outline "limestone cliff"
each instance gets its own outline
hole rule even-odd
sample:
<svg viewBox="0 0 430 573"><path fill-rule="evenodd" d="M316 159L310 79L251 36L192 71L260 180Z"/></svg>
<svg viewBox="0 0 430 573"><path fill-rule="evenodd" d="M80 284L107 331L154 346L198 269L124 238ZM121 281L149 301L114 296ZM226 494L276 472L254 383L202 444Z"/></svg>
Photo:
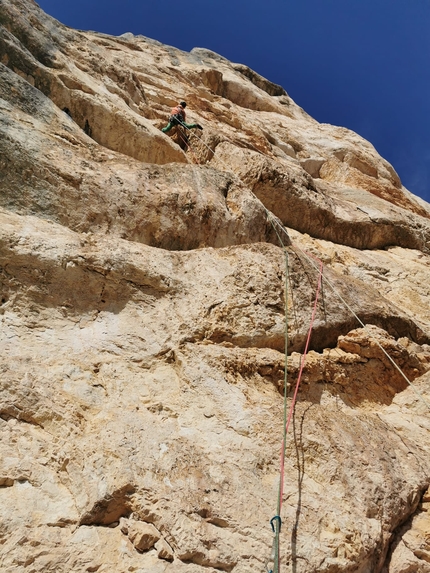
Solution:
<svg viewBox="0 0 430 573"><path fill-rule="evenodd" d="M324 265L324 278L293 422L287 438L281 536L281 570L296 573L430 573L430 305L430 206L406 191L392 166L365 140L346 129L317 123L292 101L285 90L247 68L200 47L186 53L142 36L115 36L71 30L45 14L33 0L0 0L0 571L7 573L129 572L161 573L260 572L273 567L271 519L276 512L283 419L285 323L288 327L288 386L296 383L316 293L319 259ZM171 138L161 132L172 106L185 98L189 118L205 127L184 145L178 133Z"/></svg>

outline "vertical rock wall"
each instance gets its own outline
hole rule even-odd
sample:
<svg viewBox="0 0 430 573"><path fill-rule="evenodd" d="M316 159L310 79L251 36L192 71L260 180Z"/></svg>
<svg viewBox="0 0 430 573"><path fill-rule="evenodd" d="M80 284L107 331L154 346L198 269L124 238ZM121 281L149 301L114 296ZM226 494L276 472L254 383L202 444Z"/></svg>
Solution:
<svg viewBox="0 0 430 573"><path fill-rule="evenodd" d="M80 573L84 571L158 573L260 572L272 567L270 519L275 515L279 481L279 452L282 437L286 323L288 332L287 382L290 390L297 380L318 283L317 259L324 264L323 288L317 301L314 328L286 448L281 538L281 570L293 573L424 573L429 570L428 488L430 483L430 355L429 270L430 207L406 190L394 170L369 143L346 129L318 124L291 100L285 90L247 68L199 47L187 53L144 37L125 34L121 37L71 30L43 13L32 0L0 1L0 569L6 573ZM161 132L172 106L185 98L189 119L203 125L203 133L188 132L188 145Z"/></svg>

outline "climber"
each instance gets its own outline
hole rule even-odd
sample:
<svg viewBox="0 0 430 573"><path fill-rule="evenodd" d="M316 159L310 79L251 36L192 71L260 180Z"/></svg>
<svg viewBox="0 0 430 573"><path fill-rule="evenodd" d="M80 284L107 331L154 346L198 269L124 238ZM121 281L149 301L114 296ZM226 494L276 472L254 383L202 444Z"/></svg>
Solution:
<svg viewBox="0 0 430 573"><path fill-rule="evenodd" d="M192 129L196 128L201 130L203 129L201 125L197 123L189 124L185 123L186 117L185 108L187 104L183 101L171 110L171 114L169 118L169 122L167 126L160 130L165 133L169 132L175 125L180 125L188 129Z"/></svg>

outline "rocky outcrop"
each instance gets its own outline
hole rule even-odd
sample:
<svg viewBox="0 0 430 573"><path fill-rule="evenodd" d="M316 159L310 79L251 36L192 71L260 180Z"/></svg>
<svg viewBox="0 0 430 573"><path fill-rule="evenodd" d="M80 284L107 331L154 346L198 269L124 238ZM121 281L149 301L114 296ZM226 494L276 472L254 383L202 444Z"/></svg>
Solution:
<svg viewBox="0 0 430 573"><path fill-rule="evenodd" d="M315 166L323 160L306 160L300 164L291 159L272 159L252 150L237 149L231 143L223 143L217 147L214 164L222 168L230 168L242 181L246 182L258 198L287 226L316 237L362 249L372 249L395 245L427 251L430 243L430 223L427 217L405 212L404 209L391 205L387 207L386 202L379 198L357 189L344 189L339 193L336 187L318 179L314 180L308 173L315 174Z"/></svg>
<svg viewBox="0 0 430 573"><path fill-rule="evenodd" d="M2 0L0 6L0 569L8 573L67 573L123 571L197 573L216 571L247 573L273 568L271 519L276 514L284 408L284 383L290 396L299 376L312 313L313 328L286 448L281 538L281 570L299 573L403 573L428 571L428 490L430 482L430 321L428 276L430 265L430 207L404 189L396 172L369 143L346 129L318 124L291 100L286 91L248 68L200 47L187 53L132 33L117 37L71 30L43 13L33 0ZM188 143L160 132L172 105L186 99L190 118L204 125L203 133L187 133Z"/></svg>
<svg viewBox="0 0 430 573"><path fill-rule="evenodd" d="M5 80L0 91L4 98L1 148L4 184L0 204L23 215L34 213L81 232L104 230L127 239L169 249L186 249L261 241L275 241L276 237L268 223L263 205L242 185L224 174L207 167L156 166L129 160L124 164L120 156L96 146L70 118L26 82L15 76L4 65L0 73ZM12 105L14 89L21 94L22 106ZM28 137L28 121L34 127ZM111 197L106 193L106 189L112 189Z"/></svg>
<svg viewBox="0 0 430 573"><path fill-rule="evenodd" d="M391 551L387 566L384 570L387 573L392 573L404 571L430 571L430 528L429 505L430 497L428 489L424 494L416 512L407 523L400 527L392 543Z"/></svg>

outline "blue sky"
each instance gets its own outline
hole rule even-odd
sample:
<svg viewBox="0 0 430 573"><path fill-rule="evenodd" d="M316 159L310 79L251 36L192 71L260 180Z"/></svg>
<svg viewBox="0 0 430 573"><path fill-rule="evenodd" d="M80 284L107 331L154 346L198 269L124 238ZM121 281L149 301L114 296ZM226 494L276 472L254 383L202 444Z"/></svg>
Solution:
<svg viewBox="0 0 430 573"><path fill-rule="evenodd" d="M183 2L168 0L75 0L68 2L57 0L39 0L39 5L49 14L70 27L119 35L126 32L144 35L188 51L195 47L204 47L219 53L232 61L246 64L269 79L282 85L294 100L318 121L348 127L369 140L383 157L390 161L409 190L430 203L430 0L260 0L190 0Z"/></svg>

